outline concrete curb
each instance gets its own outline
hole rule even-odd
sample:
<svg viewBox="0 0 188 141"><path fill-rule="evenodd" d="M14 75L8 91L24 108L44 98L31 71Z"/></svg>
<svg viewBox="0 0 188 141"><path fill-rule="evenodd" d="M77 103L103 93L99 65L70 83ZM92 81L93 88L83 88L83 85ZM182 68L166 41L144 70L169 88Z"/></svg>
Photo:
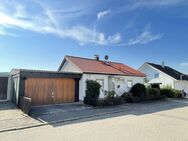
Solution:
<svg viewBox="0 0 188 141"><path fill-rule="evenodd" d="M21 130L32 128L38 127L45 126L52 124L56 124L66 122L78 120L90 118L94 117L98 117L99 116L112 114L117 113L125 112L127 109L126 107L126 109L114 111L115 112L108 112L97 114L86 116L84 116L72 118L61 120L50 122L47 123L46 121L44 124L44 122L40 124L33 125L21 127L15 127L2 130L0 130L0 133L12 131Z"/></svg>

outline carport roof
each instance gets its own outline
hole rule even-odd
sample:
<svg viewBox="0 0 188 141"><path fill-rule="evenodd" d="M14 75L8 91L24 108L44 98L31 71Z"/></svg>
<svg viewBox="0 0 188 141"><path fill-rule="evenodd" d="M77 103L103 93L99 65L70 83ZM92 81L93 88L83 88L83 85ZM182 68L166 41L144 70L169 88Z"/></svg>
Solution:
<svg viewBox="0 0 188 141"><path fill-rule="evenodd" d="M15 75L19 74L23 77L51 77L49 78L55 77L59 77L57 78L61 77L76 78L81 78L82 73L81 75L81 73L77 73L61 72L54 71L42 70L38 70L22 69L12 69L10 73L11 75Z"/></svg>

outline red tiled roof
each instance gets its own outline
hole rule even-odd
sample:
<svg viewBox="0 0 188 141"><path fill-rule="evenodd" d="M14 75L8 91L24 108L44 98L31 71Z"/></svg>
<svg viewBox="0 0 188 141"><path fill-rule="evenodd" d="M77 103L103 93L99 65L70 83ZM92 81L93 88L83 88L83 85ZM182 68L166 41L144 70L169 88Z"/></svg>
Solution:
<svg viewBox="0 0 188 141"><path fill-rule="evenodd" d="M121 63L112 62L108 62L108 64L103 61L99 60L99 61L92 59L83 58L71 56L66 56L66 59L70 60L73 63L83 72L88 73L94 73L111 74L125 75L132 76L136 76L145 77L145 74L141 73L141 72L130 67Z"/></svg>

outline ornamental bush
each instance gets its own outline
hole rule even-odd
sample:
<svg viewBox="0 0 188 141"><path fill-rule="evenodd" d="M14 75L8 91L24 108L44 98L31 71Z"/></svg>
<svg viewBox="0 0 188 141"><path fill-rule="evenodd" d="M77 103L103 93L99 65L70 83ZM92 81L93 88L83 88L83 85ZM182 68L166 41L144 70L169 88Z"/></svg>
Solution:
<svg viewBox="0 0 188 141"><path fill-rule="evenodd" d="M96 106L97 102L98 97L99 99L101 85L96 81L92 80L87 80L86 83L86 96L84 98L84 103L87 104L94 106Z"/></svg>
<svg viewBox="0 0 188 141"><path fill-rule="evenodd" d="M147 95L155 96L159 96L160 94L160 90L156 88L154 88L148 87L147 90Z"/></svg>
<svg viewBox="0 0 188 141"><path fill-rule="evenodd" d="M113 90L109 91L105 91L105 94L106 98L112 99L117 96L115 91Z"/></svg>
<svg viewBox="0 0 188 141"><path fill-rule="evenodd" d="M123 101L122 97L118 96L117 97L111 98L106 97L102 99L98 99L97 102L97 106L108 106L119 105L125 102Z"/></svg>
<svg viewBox="0 0 188 141"><path fill-rule="evenodd" d="M167 97L173 97L173 89L169 88L164 88L160 89L160 91L161 95L165 95Z"/></svg>
<svg viewBox="0 0 188 141"><path fill-rule="evenodd" d="M160 89L160 91L161 95L165 95L166 97L173 98L182 98L182 92L180 90L176 90L171 88L164 88Z"/></svg>
<svg viewBox="0 0 188 141"><path fill-rule="evenodd" d="M144 97L146 94L146 88L144 84L136 83L138 84L136 84L131 88L130 93L131 93L133 97Z"/></svg>

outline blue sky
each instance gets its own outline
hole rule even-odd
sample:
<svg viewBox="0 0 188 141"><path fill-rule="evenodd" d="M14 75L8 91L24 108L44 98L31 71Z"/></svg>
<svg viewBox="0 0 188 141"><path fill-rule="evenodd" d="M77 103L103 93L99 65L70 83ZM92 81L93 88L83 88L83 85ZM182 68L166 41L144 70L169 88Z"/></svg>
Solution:
<svg viewBox="0 0 188 141"><path fill-rule="evenodd" d="M102 60L107 53L110 60L124 63L133 67L137 68L145 62L161 63L163 61L168 65L188 74L188 1L186 0L100 0L61 0L57 1L51 0L29 0L25 1L7 0L0 0L0 71L9 71L13 68L19 68L57 70L57 69L65 55L70 55L93 58L94 54L99 54Z"/></svg>

